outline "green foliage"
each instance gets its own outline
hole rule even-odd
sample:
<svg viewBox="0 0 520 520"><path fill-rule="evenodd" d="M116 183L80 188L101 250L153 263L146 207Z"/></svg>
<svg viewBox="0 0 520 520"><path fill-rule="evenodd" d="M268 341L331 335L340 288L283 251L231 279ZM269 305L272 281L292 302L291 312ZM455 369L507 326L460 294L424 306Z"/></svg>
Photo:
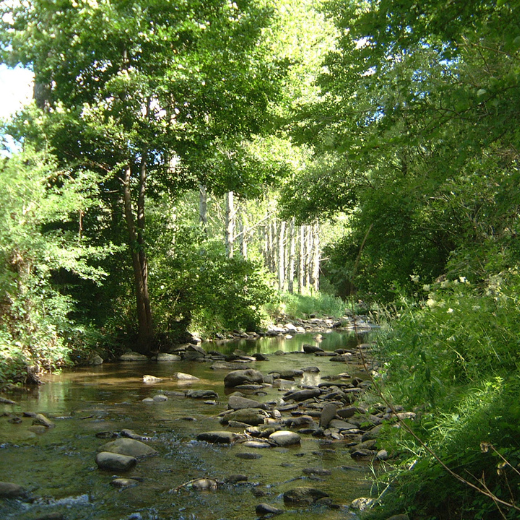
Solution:
<svg viewBox="0 0 520 520"><path fill-rule="evenodd" d="M84 214L97 205L95 179L88 171L73 178L68 170L58 170L52 156L28 151L3 159L0 169L0 353L1 360L0 383L15 378L30 364L47 369L66 362L71 341L81 330L68 318L74 307L71 298L59 292L52 277L61 270L71 273L76 277L99 283L106 273L91 266L89 260L101 258L110 252L109 248L94 247L80 237L78 214Z"/></svg>
<svg viewBox="0 0 520 520"><path fill-rule="evenodd" d="M270 315L291 319L306 318L312 315L319 317L330 317L339 318L344 316L346 311L346 303L341 298L325 293L319 293L310 295L283 293L278 296L278 301L274 302L266 307Z"/></svg>
<svg viewBox="0 0 520 520"><path fill-rule="evenodd" d="M517 503L520 478L517 467L520 452L519 435L520 408L518 404L520 352L520 325L517 318L520 310L519 292L520 274L516 268L489 277L485 286L475 286L463 278L423 286L416 280L425 299L422 304L409 304L405 298L400 300L399 317L388 333L377 336L381 358L384 364L383 377L386 392L392 395L392 400L418 412L418 420L411 424L419 438L454 472L485 491L485 486L497 497L509 503ZM389 430L401 458L399 469L384 478L399 478L384 501L388 508L407 509L413 517L446 519L455 514L458 518L502 518L497 506L492 500L451 476L439 464L425 447L401 428ZM520 518L519 512L510 507L500 505L507 518Z"/></svg>
<svg viewBox="0 0 520 520"><path fill-rule="evenodd" d="M155 317L159 329L171 339L186 329L206 335L235 329L249 331L258 329L264 316L261 307L273 297L273 291L267 282L267 275L258 263L246 260L240 257L228 258L221 242L207 239L198 226L182 225L175 231L173 247L162 257L157 257L159 261L153 268L156 273L152 290L156 294L157 308Z"/></svg>

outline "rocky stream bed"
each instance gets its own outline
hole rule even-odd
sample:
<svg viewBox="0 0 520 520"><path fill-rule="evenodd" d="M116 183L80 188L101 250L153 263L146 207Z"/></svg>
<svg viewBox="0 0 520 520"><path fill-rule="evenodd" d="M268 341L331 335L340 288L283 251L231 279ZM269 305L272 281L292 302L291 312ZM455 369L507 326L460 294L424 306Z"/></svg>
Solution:
<svg viewBox="0 0 520 520"><path fill-rule="evenodd" d="M274 327L261 339L248 334L235 341L185 344L149 359L130 351L117 363L104 363L95 358L96 365L69 370L46 378L46 383L36 390L2 397L0 424L0 519L38 520L245 519L271 517L321 519L358 519L361 511L370 506L371 474L390 456L378 439L384 422L396 422L395 412L368 400L371 343L365 341L371 325L349 321L311 320ZM401 417L413 417L410 413L399 411Z"/></svg>

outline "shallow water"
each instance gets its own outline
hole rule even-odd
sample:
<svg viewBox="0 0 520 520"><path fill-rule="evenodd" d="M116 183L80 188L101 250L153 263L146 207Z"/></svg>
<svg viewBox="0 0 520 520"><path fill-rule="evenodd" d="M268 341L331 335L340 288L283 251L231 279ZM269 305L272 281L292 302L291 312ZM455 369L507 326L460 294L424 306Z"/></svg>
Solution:
<svg viewBox="0 0 520 520"><path fill-rule="evenodd" d="M226 371L210 369L211 363L181 361L172 363L130 362L72 369L47 377L45 384L35 390L10 396L18 405L0 405L0 413L40 412L52 419L56 426L40 434L30 431L32 418L23 416L21 424L11 424L6 416L0 417L0 481L17 483L31 491L32 501L0 500L0 518L7 520L31 520L53 512L62 512L67 520L177 519L204 520L239 520L256 518L255 505L265 502L285 510L284 519L297 519L303 514L310 520L351 518L345 506L335 511L320 505L296 510L283 505L282 493L296 486L310 486L327 491L336 505L347 505L355 498L369 495L371 473L367 465L352 460L344 441L333 442L303 434L301 446L288 448L248 449L239 444L230 446L212 445L194 440L199 432L228 429L220 425L215 416L226 408L228 390L224 389L223 381ZM298 353L303 343L314 343L312 335L302 334L291 339L275 338L219 344L203 344L205 349L229 353L238 348L249 353L271 353L269 361L254 363L254 367L265 374L279 369L319 366L321 374L307 374L292 385L320 383L320 377L346 372L364 377L359 366L333 362L328 358ZM149 438L146 443L158 451L158 456L139 461L135 468L121 476L140 479L139 485L119 490L109 484L116 475L98 469L95 460L96 450L110 440L95 437L102 432L119 432L125 427ZM188 389L213 389L219 396L218 402L212 404L171 394L167 402L143 403L143 399L161 393ZM199 492L182 486L191 480L204 477L222 480L234 474L247 474L247 482L235 485L222 485L215 491ZM325 334L321 345L326 351L351 346L357 339L345 334ZM306 477L301 470L311 467L331 469L332 475L317 478ZM188 384L169 379L174 372L184 372L200 377L200 381ZM283 392L276 388L268 388L264 395L250 396L261 401L280 400ZM239 458L235 454L246 451L260 454L261 458L250 460ZM142 375L169 378L159 383L145 384ZM274 355L279 349L286 352L284 356ZM266 494L260 497L253 495L260 490Z"/></svg>

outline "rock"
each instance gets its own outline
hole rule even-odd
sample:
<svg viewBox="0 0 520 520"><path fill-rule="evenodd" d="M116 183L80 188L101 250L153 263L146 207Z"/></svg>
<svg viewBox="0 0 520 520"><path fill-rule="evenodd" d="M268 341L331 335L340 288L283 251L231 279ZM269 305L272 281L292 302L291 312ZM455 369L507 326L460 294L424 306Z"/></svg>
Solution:
<svg viewBox="0 0 520 520"><path fill-rule="evenodd" d="M36 434L40 435L46 433L48 430L49 429L42 425L35 425L28 428L26 429L29 431Z"/></svg>
<svg viewBox="0 0 520 520"><path fill-rule="evenodd" d="M329 497L329 495L325 492L314 488L302 487L297 487L288 491L283 494L284 503L289 504L303 504L308 505L313 503L319 499Z"/></svg>
<svg viewBox="0 0 520 520"><path fill-rule="evenodd" d="M230 396L228 401L228 405L230 409L237 410L247 408L254 408L267 409L268 407L267 405L254 400L235 395Z"/></svg>
<svg viewBox="0 0 520 520"><path fill-rule="evenodd" d="M203 491L216 490L218 487L218 483L217 481L213 479L202 478L196 480L192 482L191 483L190 487L194 489L199 491Z"/></svg>
<svg viewBox="0 0 520 520"><path fill-rule="evenodd" d="M269 374L278 374L278 377L284 379L292 379L295 377L300 377L303 375L303 371L298 369L285 369L287 370L282 370L269 372Z"/></svg>
<svg viewBox="0 0 520 520"><path fill-rule="evenodd" d="M107 443L99 448L98 451L124 455L131 457L143 457L155 455L159 452L140 441L128 438L119 438L114 441Z"/></svg>
<svg viewBox="0 0 520 520"><path fill-rule="evenodd" d="M128 352L119 357L120 361L148 361L148 360L147 356L134 352Z"/></svg>
<svg viewBox="0 0 520 520"><path fill-rule="evenodd" d="M330 422L335 418L337 409L336 405L332 403L326 403L321 412L319 424L321 428L327 428Z"/></svg>
<svg viewBox="0 0 520 520"><path fill-rule="evenodd" d="M122 488L133 487L137 485L138 485L139 481L135 479L127 478L116 478L110 482L111 485L118 488Z"/></svg>
<svg viewBox="0 0 520 520"><path fill-rule="evenodd" d="M45 416L42 414L36 414L32 422L33 425L41 425L47 428L52 428L55 426L54 423Z"/></svg>
<svg viewBox="0 0 520 520"><path fill-rule="evenodd" d="M154 403L154 399L150 397L146 398L145 397L142 401L142 402L147 403Z"/></svg>
<svg viewBox="0 0 520 520"><path fill-rule="evenodd" d="M124 429L120 431L120 436L140 441L147 440L147 438L143 436L137 434L132 430L128 429Z"/></svg>
<svg viewBox="0 0 520 520"><path fill-rule="evenodd" d="M398 515L394 515L388 518L387 520L409 520L409 516L406 514L396 514Z"/></svg>
<svg viewBox="0 0 520 520"><path fill-rule="evenodd" d="M304 468L303 471L304 474L307 475L328 476L332 474L331 470L320 468Z"/></svg>
<svg viewBox="0 0 520 520"><path fill-rule="evenodd" d="M376 459L379 460L388 460L389 456L387 450L382 449L377 452Z"/></svg>
<svg viewBox="0 0 520 520"><path fill-rule="evenodd" d="M91 365L95 365L95 366L103 364L104 361L102 357L97 354L92 354L88 359L88 364Z"/></svg>
<svg viewBox="0 0 520 520"><path fill-rule="evenodd" d="M363 511L369 509L374 505L376 499L361 497L357 499L356 499L351 503L351 507L358 510Z"/></svg>
<svg viewBox="0 0 520 520"><path fill-rule="evenodd" d="M247 441L243 443L243 446L251 448L259 449L266 448L271 448L272 446L269 442L252 440L253 441Z"/></svg>
<svg viewBox="0 0 520 520"><path fill-rule="evenodd" d="M197 441L204 441L209 443L224 444L230 444L234 442L238 436L232 432L224 431L212 431L208 432L203 432L197 435Z"/></svg>
<svg viewBox="0 0 520 520"><path fill-rule="evenodd" d="M197 377L190 374L180 372L176 372L172 374L172 379L176 379L180 381L198 381L201 380Z"/></svg>
<svg viewBox="0 0 520 520"><path fill-rule="evenodd" d="M0 498L22 498L27 496L27 491L21 486L17 484L5 482L0 482Z"/></svg>
<svg viewBox="0 0 520 520"><path fill-rule="evenodd" d="M320 371L319 367L313 366L308 366L310 367L306 367L302 368L302 371L308 373L319 373Z"/></svg>
<svg viewBox="0 0 520 520"><path fill-rule="evenodd" d="M225 376L224 380L224 384L226 388L234 387L245 384L256 383L263 383L264 379L262 373L258 371L253 369L247 369L245 370L236 370L229 373Z"/></svg>
<svg viewBox="0 0 520 520"><path fill-rule="evenodd" d="M190 398L199 399L218 399L218 395L215 391L211 390L189 390L185 395Z"/></svg>
<svg viewBox="0 0 520 520"><path fill-rule="evenodd" d="M256 453L244 452L240 452L242 453L238 453L235 455L238 459L239 458L247 460L251 460L258 459L262 457L262 455Z"/></svg>
<svg viewBox="0 0 520 520"><path fill-rule="evenodd" d="M236 362L235 363L231 362L227 362L220 361L213 363L210 368L214 370L246 370L250 369L248 366L244 367L244 365L240 363Z"/></svg>
<svg viewBox="0 0 520 520"><path fill-rule="evenodd" d="M323 349L318 346L316 346L308 344L304 344L302 345L303 351L307 354L311 354L324 351L323 350Z"/></svg>
<svg viewBox="0 0 520 520"><path fill-rule="evenodd" d="M269 437L269 440L278 446L282 446L282 447L299 444L301 443L300 435L294 432L283 430L272 433Z"/></svg>
<svg viewBox="0 0 520 520"><path fill-rule="evenodd" d="M357 429L357 426L338 419L334 419L329 422L329 427L331 428L335 428L341 431L342 430L352 430Z"/></svg>
<svg viewBox="0 0 520 520"><path fill-rule="evenodd" d="M66 518L64 514L57 512L54 512L50 513L44 514L36 517L35 516L33 520L66 520Z"/></svg>
<svg viewBox="0 0 520 520"><path fill-rule="evenodd" d="M298 427L314 425L314 421L312 417L309 415L302 415L302 416L287 418L284 422L287 426L295 428L296 427Z"/></svg>
<svg viewBox="0 0 520 520"><path fill-rule="evenodd" d="M164 379L150 375L143 375L143 382L146 383L156 383L164 381Z"/></svg>
<svg viewBox="0 0 520 520"><path fill-rule="evenodd" d="M312 389L307 389L295 391L290 391L284 394L284 399L292 399L295 401L302 401L316 397L317 397L322 393L317 387Z"/></svg>
<svg viewBox="0 0 520 520"><path fill-rule="evenodd" d="M337 410L336 414L340 417L346 419L350 418L356 414L366 414L366 410L356 407L346 407L348 408L344 408Z"/></svg>
<svg viewBox="0 0 520 520"><path fill-rule="evenodd" d="M254 353L253 356L257 361L268 361L268 360L267 356L261 353Z"/></svg>
<svg viewBox="0 0 520 520"><path fill-rule="evenodd" d="M109 452L99 452L96 457L96 462L100 470L101 469L118 472L121 471L127 471L133 468L137 463L137 459L134 457L128 456L121 454Z"/></svg>
<svg viewBox="0 0 520 520"><path fill-rule="evenodd" d="M159 353L156 358L157 362L172 362L181 361L181 356L175 354L165 353Z"/></svg>
<svg viewBox="0 0 520 520"><path fill-rule="evenodd" d="M168 401L168 397L166 395L162 394L158 394L153 397L153 401L156 402L164 402Z"/></svg>
<svg viewBox="0 0 520 520"><path fill-rule="evenodd" d="M260 516L273 515L278 515L284 513L284 511L283 510L270 505L265 503L261 503L256 506L256 514Z"/></svg>
<svg viewBox="0 0 520 520"><path fill-rule="evenodd" d="M378 425L373 428L364 434L363 434L362 438L362 442L367 442L365 441L377 439L381 431L383 426L382 425Z"/></svg>
<svg viewBox="0 0 520 520"><path fill-rule="evenodd" d="M225 478L224 482L228 484L232 484L232 485L236 484L240 482L247 482L249 478L245 475L241 474L234 474L236 475L231 475Z"/></svg>
<svg viewBox="0 0 520 520"><path fill-rule="evenodd" d="M0 404L6 404L15 405L19 403L16 403L16 402L6 398L2 397L0 397Z"/></svg>
<svg viewBox="0 0 520 520"><path fill-rule="evenodd" d="M254 426L265 423L264 422L265 415L258 409L252 408L247 408L243 409L240 409L231 413L227 414L221 418L222 424L226 424L231 421L236 421L248 424Z"/></svg>

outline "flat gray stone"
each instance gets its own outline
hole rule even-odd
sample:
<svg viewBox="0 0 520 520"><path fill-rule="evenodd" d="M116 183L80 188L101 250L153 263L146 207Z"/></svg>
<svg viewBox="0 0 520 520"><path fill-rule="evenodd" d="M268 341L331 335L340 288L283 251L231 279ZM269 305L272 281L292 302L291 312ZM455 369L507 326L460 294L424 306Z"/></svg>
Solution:
<svg viewBox="0 0 520 520"><path fill-rule="evenodd" d="M99 448L99 452L108 452L133 457L143 457L155 455L159 452L140 441L129 438L119 438L114 441L107 443Z"/></svg>
<svg viewBox="0 0 520 520"><path fill-rule="evenodd" d="M230 444L234 442L237 437L233 432L225 431L212 431L208 432L203 432L197 435L197 440L204 441L209 443L226 444Z"/></svg>
<svg viewBox="0 0 520 520"><path fill-rule="evenodd" d="M96 462L100 470L101 469L119 472L128 471L133 468L137 463L137 458L116 453L106 452L99 452L96 457Z"/></svg>
<svg viewBox="0 0 520 520"><path fill-rule="evenodd" d="M297 433L289 431L282 430L273 433L269 436L269 440L279 446L287 446L299 444L301 443L301 437Z"/></svg>

